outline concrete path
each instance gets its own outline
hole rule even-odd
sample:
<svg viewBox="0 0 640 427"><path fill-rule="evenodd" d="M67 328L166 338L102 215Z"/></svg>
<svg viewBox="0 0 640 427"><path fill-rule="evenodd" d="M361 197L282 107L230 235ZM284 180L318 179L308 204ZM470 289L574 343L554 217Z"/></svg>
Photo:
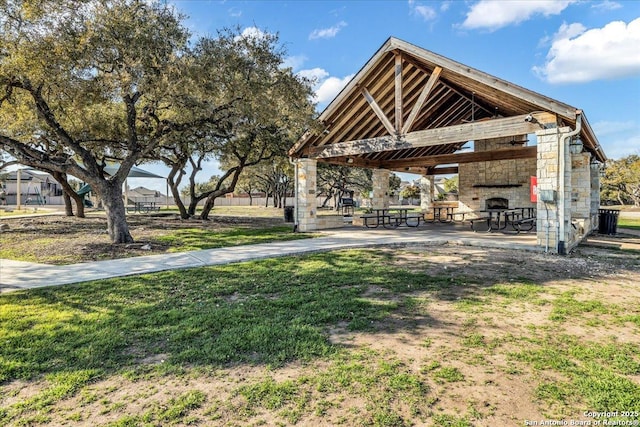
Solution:
<svg viewBox="0 0 640 427"><path fill-rule="evenodd" d="M323 233L323 237L290 241L230 247L179 253L153 255L60 266L56 266L0 259L0 292L19 290L61 285L94 280L162 271L232 263L244 261L342 249L382 246L401 246L417 244L436 245L449 243L454 244L538 251L535 234L527 233L519 235L495 233L474 233L467 227L461 227L451 224L435 224L417 229L400 228L395 230L348 228Z"/></svg>

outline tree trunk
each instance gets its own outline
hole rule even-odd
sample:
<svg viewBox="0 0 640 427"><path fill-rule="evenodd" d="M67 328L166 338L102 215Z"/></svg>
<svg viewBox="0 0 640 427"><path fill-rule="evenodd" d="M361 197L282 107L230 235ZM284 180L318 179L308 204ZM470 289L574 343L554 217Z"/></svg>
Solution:
<svg viewBox="0 0 640 427"><path fill-rule="evenodd" d="M212 210L215 204L215 200L217 196L210 195L207 199L203 207L201 215L201 219L206 220L208 220L210 211Z"/></svg>
<svg viewBox="0 0 640 427"><path fill-rule="evenodd" d="M76 205L76 217L81 218L85 218L85 213L84 198L78 195L74 192L70 193L71 198L73 199Z"/></svg>
<svg viewBox="0 0 640 427"><path fill-rule="evenodd" d="M75 201L76 207L76 216L79 218L85 218L84 205L84 198L78 195L71 186L68 182L66 174L59 172L53 172L52 170L52 175L56 181L60 183L63 189L63 194L65 196L65 209L67 216L73 216L73 210L71 206L67 207L67 203L66 196Z"/></svg>
<svg viewBox="0 0 640 427"><path fill-rule="evenodd" d="M73 211L72 201L70 195L65 191L64 190L62 194L65 206L65 215L68 216L74 216Z"/></svg>
<svg viewBox="0 0 640 427"><path fill-rule="evenodd" d="M181 196L177 185L170 183L169 186L172 195L175 203L180 213L181 219L189 219L190 216L182 200L181 201Z"/></svg>
<svg viewBox="0 0 640 427"><path fill-rule="evenodd" d="M109 182L100 187L99 191L107 217L107 227L111 242L115 244L122 243L131 243L134 241L130 233L126 218L126 213L121 186L116 182Z"/></svg>
<svg viewBox="0 0 640 427"><path fill-rule="evenodd" d="M190 217L184 204L181 198L181 195L178 187L179 187L181 181L182 175L182 167L185 163L180 164L176 164L172 165L172 168L168 175L167 181L173 197L175 203L178 208L182 219L187 219ZM176 180L176 175L179 177Z"/></svg>

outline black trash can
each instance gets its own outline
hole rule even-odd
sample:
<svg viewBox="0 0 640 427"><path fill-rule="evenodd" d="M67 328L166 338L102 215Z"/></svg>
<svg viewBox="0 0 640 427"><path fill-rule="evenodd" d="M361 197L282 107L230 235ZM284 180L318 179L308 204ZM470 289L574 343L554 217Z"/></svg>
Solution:
<svg viewBox="0 0 640 427"><path fill-rule="evenodd" d="M615 235L617 231L617 226L619 211L610 209L599 209L599 227L598 232L601 234L611 235Z"/></svg>
<svg viewBox="0 0 640 427"><path fill-rule="evenodd" d="M285 222L289 223L293 223L294 221L294 206L285 206L284 211L284 218Z"/></svg>

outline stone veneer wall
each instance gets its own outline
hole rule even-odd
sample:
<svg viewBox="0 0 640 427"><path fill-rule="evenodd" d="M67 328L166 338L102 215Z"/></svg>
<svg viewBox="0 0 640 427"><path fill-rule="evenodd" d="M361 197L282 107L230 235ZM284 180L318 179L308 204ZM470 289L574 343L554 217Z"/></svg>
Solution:
<svg viewBox="0 0 640 427"><path fill-rule="evenodd" d="M388 195L389 191L389 181L390 171L385 169L374 169L372 176L373 195L372 199L371 204L373 208L389 208L389 199Z"/></svg>
<svg viewBox="0 0 640 427"><path fill-rule="evenodd" d="M433 205L435 189L435 180L433 174L428 176L422 176L419 183L420 191L420 206L422 211L430 211Z"/></svg>
<svg viewBox="0 0 640 427"><path fill-rule="evenodd" d="M344 216L340 215L320 215L316 217L316 226L318 230L340 228L344 227L345 223Z"/></svg>
<svg viewBox="0 0 640 427"><path fill-rule="evenodd" d="M600 197L600 169L601 165L599 163L595 163L590 165L591 193L591 208L590 212L591 216L591 229L594 230L599 227L599 212L601 200Z"/></svg>
<svg viewBox="0 0 640 427"><path fill-rule="evenodd" d="M538 170L537 181L538 195L542 190L557 190L558 182L558 129L548 129L536 133L538 141L537 158L537 168ZM545 203L538 196L537 211L537 241L538 245L552 252L556 252L558 227L557 202L553 203Z"/></svg>
<svg viewBox="0 0 640 427"><path fill-rule="evenodd" d="M570 237L569 238L568 247L570 248L579 243L592 229L592 220L591 216L592 202L591 204L592 190L591 169L590 165L591 155L587 152L583 153L571 154L571 226L569 230Z"/></svg>
<svg viewBox="0 0 640 427"><path fill-rule="evenodd" d="M530 176L536 176L536 159L518 159L514 160L504 160L459 164L459 212L481 210L486 208L486 202L488 198L502 197L508 199L510 208L536 206L530 200ZM475 151L483 151L510 147L509 143L514 138L497 138L487 140L475 141ZM507 187L499 187L507 184L513 186ZM486 185L481 188L477 185Z"/></svg>
<svg viewBox="0 0 640 427"><path fill-rule="evenodd" d="M296 204L294 214L294 218L297 214L298 230L302 232L317 230L316 218L317 214L316 182L317 170L317 161L312 159L297 159L297 175L298 183L296 198Z"/></svg>

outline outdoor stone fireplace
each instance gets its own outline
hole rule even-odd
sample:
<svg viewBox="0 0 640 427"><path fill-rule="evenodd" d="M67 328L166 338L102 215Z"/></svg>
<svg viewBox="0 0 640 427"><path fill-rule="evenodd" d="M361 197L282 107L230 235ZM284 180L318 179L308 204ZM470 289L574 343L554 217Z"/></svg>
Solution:
<svg viewBox="0 0 640 427"><path fill-rule="evenodd" d="M486 210L499 209L509 209L509 201L507 198L501 197L492 197L485 200L485 206Z"/></svg>

